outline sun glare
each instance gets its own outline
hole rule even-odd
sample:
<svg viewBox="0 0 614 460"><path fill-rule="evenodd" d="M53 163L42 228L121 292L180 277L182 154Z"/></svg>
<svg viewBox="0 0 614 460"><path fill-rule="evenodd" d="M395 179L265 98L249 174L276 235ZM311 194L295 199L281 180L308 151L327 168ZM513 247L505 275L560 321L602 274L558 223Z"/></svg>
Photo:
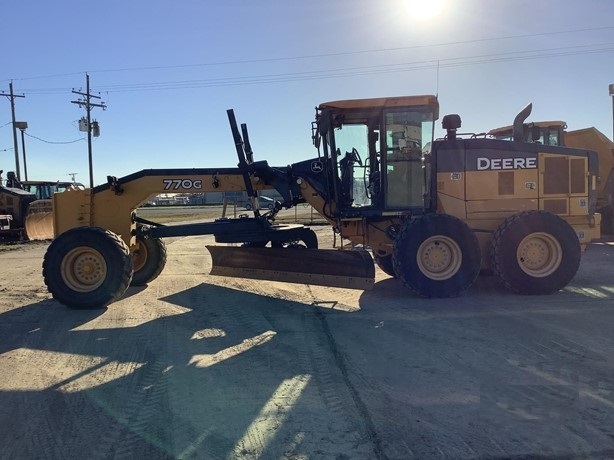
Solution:
<svg viewBox="0 0 614 460"><path fill-rule="evenodd" d="M445 4L445 0L405 0L406 7L411 18L425 21L436 17L443 12Z"/></svg>

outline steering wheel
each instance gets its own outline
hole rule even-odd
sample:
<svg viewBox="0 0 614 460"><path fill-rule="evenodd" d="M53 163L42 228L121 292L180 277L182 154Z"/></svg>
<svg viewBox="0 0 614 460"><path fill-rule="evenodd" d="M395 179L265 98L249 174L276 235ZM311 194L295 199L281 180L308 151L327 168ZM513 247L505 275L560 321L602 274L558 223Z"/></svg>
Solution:
<svg viewBox="0 0 614 460"><path fill-rule="evenodd" d="M359 166L363 166L362 159L359 153L356 148L352 148L351 154L351 161L357 163Z"/></svg>

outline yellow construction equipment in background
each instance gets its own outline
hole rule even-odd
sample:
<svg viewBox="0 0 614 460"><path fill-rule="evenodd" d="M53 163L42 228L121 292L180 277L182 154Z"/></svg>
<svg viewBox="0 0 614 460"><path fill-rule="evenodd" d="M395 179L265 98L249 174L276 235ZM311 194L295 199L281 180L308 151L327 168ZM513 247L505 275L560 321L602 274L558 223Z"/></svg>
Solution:
<svg viewBox="0 0 614 460"><path fill-rule="evenodd" d="M596 210L602 215L601 228L602 234L614 235L614 143L595 127L591 127L575 130L567 131L567 124L563 121L541 121L524 124L522 128L522 132L517 135L524 142L534 142L544 145L573 147L571 148L592 150L598 153L599 171L597 183L597 195ZM513 126L507 126L490 130L489 135L499 139L514 140Z"/></svg>
<svg viewBox="0 0 614 460"><path fill-rule="evenodd" d="M55 193L84 188L82 184L76 182L48 181L33 180L29 181L19 181L16 177L14 172L8 172L6 184L3 184L0 176L0 215L10 216L10 226L0 229L0 237L24 240L51 240L54 235L51 197Z"/></svg>

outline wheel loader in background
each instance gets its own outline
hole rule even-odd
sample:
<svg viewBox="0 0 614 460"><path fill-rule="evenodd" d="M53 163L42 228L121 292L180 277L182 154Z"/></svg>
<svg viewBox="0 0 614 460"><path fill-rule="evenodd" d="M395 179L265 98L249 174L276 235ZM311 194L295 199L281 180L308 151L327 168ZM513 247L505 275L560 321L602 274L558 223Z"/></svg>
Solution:
<svg viewBox="0 0 614 460"><path fill-rule="evenodd" d="M21 187L26 191L35 194L38 200L50 200L54 193L60 193L70 189L85 189L84 185L75 181L54 181L32 180L21 181Z"/></svg>
<svg viewBox="0 0 614 460"><path fill-rule="evenodd" d="M582 250L600 234L600 215L596 212L598 161L594 151L457 134L462 122L457 114L443 117L444 138L434 140L434 128L440 112L437 97L426 95L327 102L317 107L311 133L318 155L284 167L271 167L266 160L255 161L245 123L239 131L233 109L227 112L239 162L236 168L149 169L120 178L109 176L107 185L53 195L54 238L43 259L43 278L53 297L72 308L101 307L121 297L130 284L147 284L161 272L167 256L162 237L213 234L216 244L207 247L212 256L212 274L364 289L373 287L376 263L383 271L403 282L415 294L427 297L455 297L471 286L482 269L492 271L508 289L525 294L548 294L564 288L577 273ZM175 192L202 193L211 191L246 191L253 204L253 217L223 218L210 222L164 226L138 217L134 209L154 194ZM348 244L336 249L319 249L315 232L301 225L276 224L278 211L308 202ZM282 196L273 209L262 213L258 206L258 190L274 189ZM530 104L515 118L514 125L520 127L531 111Z"/></svg>
<svg viewBox="0 0 614 460"><path fill-rule="evenodd" d="M75 182L47 181L34 180L30 181L19 181L16 177L14 172L8 172L6 182L3 186L1 175L3 171L0 170L0 221L0 235L0 239L25 240L43 240L52 239L54 234L52 226L52 221L49 217L52 211L52 204L51 199L53 194L62 192L68 189L85 188L82 184Z"/></svg>
<svg viewBox="0 0 614 460"><path fill-rule="evenodd" d="M497 139L514 140L521 142L533 142L545 145L564 146L581 149L589 149L597 152L599 160L599 174L597 185L598 191L596 209L602 216L601 227L602 234L609 235L614 235L614 143L595 127L567 131L567 124L563 121L540 121L522 124L522 131L514 132L514 127L508 126L489 130L488 135Z"/></svg>
<svg viewBox="0 0 614 460"><path fill-rule="evenodd" d="M29 205L37 200L36 195L25 191L21 188L13 181L14 173L10 172L6 175L10 178L4 186L1 176L2 171L0 171L0 239L5 240L22 240L26 238L25 231L25 222L29 209Z"/></svg>
<svg viewBox="0 0 614 460"><path fill-rule="evenodd" d="M49 239L53 238L53 230L47 216L52 211L52 205L50 197L42 201L35 193L24 189L23 183L16 179L15 173L11 171L7 173L6 183L4 185L1 175L4 171L0 170L0 225L0 241Z"/></svg>

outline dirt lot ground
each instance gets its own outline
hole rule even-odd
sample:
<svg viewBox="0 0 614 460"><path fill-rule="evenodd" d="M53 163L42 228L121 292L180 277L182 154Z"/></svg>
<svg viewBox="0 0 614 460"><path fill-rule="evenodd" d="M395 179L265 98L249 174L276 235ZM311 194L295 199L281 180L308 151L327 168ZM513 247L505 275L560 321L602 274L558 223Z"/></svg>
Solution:
<svg viewBox="0 0 614 460"><path fill-rule="evenodd" d="M605 242L591 245L572 284L554 296L524 297L505 292L490 278L483 278L464 296L453 299L421 299L412 296L395 280L378 271L375 289L367 292L208 276L211 258L204 247L210 237L187 237L167 240L168 263L161 276L144 289L131 288L123 299L102 310L73 311L52 300L43 283L40 267L46 244L32 244L0 254L0 458L80 458L325 459L614 458L614 244Z"/></svg>

